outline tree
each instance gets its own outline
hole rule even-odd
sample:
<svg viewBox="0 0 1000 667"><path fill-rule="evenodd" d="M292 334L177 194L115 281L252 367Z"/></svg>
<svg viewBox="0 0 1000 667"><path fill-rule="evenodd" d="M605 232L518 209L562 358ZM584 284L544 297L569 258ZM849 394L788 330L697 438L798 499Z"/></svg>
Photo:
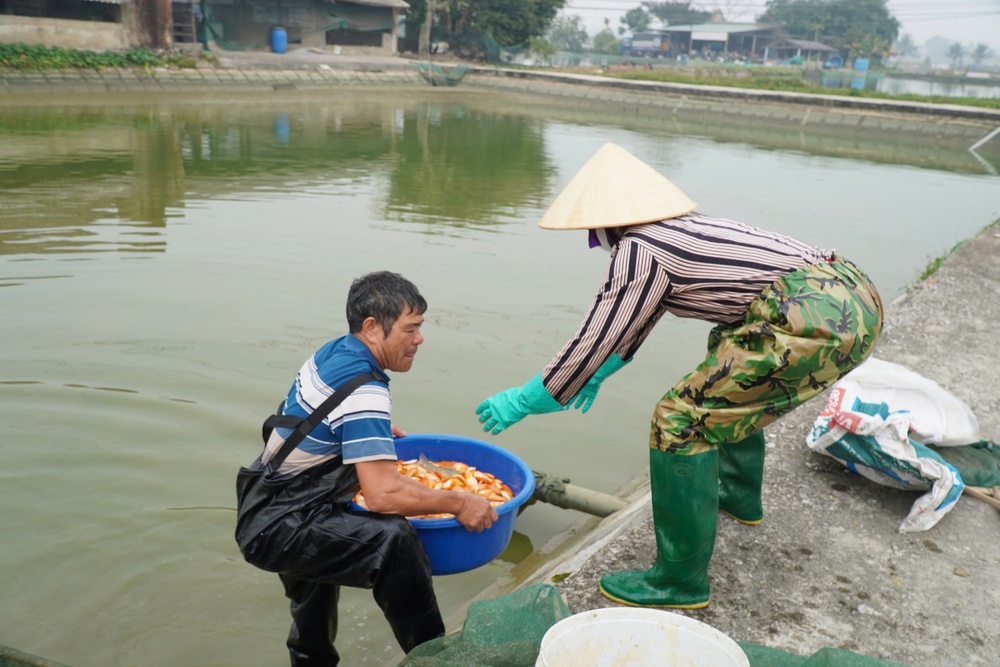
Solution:
<svg viewBox="0 0 1000 667"><path fill-rule="evenodd" d="M620 54L620 42L615 36L611 29L606 27L596 34L593 39L593 51L600 54L615 55Z"/></svg>
<svg viewBox="0 0 1000 667"><path fill-rule="evenodd" d="M453 48L472 43L471 50L480 51L485 40L489 39L500 45L509 46L524 44L532 37L540 37L546 34L559 10L564 6L566 0L409 0L410 9L407 16L407 28L427 35L427 41L447 41Z"/></svg>
<svg viewBox="0 0 1000 667"><path fill-rule="evenodd" d="M976 68L987 58L991 57L993 54L992 50L986 43L978 43L970 55Z"/></svg>
<svg viewBox="0 0 1000 667"><path fill-rule="evenodd" d="M554 48L561 51L582 52L588 40L588 34L582 26L582 20L579 15L561 16L553 21L547 37Z"/></svg>
<svg viewBox="0 0 1000 667"><path fill-rule="evenodd" d="M950 47L947 54L952 61L953 65L960 67L965 53L965 49L959 42L955 42Z"/></svg>
<svg viewBox="0 0 1000 667"><path fill-rule="evenodd" d="M902 57L909 57L918 55L919 50L910 34L903 34L896 43L895 48L895 55Z"/></svg>
<svg viewBox="0 0 1000 667"><path fill-rule="evenodd" d="M712 12L695 10L690 7L691 1L676 1L672 2L643 2L642 5L647 8L650 14L657 18L665 25L697 24L706 22L712 17Z"/></svg>
<svg viewBox="0 0 1000 667"><path fill-rule="evenodd" d="M794 38L821 41L841 51L846 51L855 56L862 55L878 60L888 54L898 35L900 22L888 11L887 0L768 0L764 14L758 17L758 22L781 24L789 35Z"/></svg>
<svg viewBox="0 0 1000 667"><path fill-rule="evenodd" d="M548 40L543 37L533 37L529 39L529 53L540 61L546 64L550 64L552 59L557 53L557 51Z"/></svg>
<svg viewBox="0 0 1000 667"><path fill-rule="evenodd" d="M652 16L641 6L628 10L625 14L619 18L620 27L618 29L618 34L623 35L627 33L634 33L646 30L650 25L652 21Z"/></svg>

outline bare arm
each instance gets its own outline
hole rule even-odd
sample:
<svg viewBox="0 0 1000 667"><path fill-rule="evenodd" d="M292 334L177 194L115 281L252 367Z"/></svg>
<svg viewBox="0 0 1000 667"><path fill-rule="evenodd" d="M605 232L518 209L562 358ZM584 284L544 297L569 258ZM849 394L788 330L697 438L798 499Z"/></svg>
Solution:
<svg viewBox="0 0 1000 667"><path fill-rule="evenodd" d="M388 460L357 462L356 467L363 495L370 510L375 512L408 516L437 513L452 513L465 528L478 532L491 527L498 517L496 512L486 498L472 493L434 490L410 478L399 474L394 461Z"/></svg>

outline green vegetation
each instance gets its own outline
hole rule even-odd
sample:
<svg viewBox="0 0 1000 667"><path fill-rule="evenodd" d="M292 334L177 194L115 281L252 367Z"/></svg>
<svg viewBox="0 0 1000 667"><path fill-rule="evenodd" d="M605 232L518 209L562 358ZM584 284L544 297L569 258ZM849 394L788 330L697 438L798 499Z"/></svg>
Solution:
<svg viewBox="0 0 1000 667"><path fill-rule="evenodd" d="M196 59L187 54L170 54L162 56L145 48L134 48L123 52L109 51L100 52L34 45L0 43L0 69L27 71L74 69L98 70L112 68L167 66L194 68L197 63Z"/></svg>
<svg viewBox="0 0 1000 667"><path fill-rule="evenodd" d="M490 57L490 52L495 45L514 46L525 46L531 38L544 36L566 0L409 0L406 21L407 34L419 35L422 30L430 30L431 40L447 42L450 46L450 51L469 58ZM431 24L427 25L428 12L432 18Z"/></svg>
<svg viewBox="0 0 1000 667"><path fill-rule="evenodd" d="M690 0L662 2L642 2L643 6L647 8L650 14L655 17L664 25L698 24L708 22L714 14L710 11L692 9Z"/></svg>
<svg viewBox="0 0 1000 667"><path fill-rule="evenodd" d="M792 38L820 41L852 56L867 56L877 63L889 53L898 36L900 22L889 12L887 0L826 0L819 2L812 0L768 0L765 12L756 19L760 23L780 23Z"/></svg>
<svg viewBox="0 0 1000 667"><path fill-rule="evenodd" d="M919 282L925 281L937 272L945 260L959 249L972 240L971 238L958 243L954 246L944 255L938 257L930 261L919 277ZM992 229L1000 230L1000 218L986 226L986 227L973 237L974 239Z"/></svg>

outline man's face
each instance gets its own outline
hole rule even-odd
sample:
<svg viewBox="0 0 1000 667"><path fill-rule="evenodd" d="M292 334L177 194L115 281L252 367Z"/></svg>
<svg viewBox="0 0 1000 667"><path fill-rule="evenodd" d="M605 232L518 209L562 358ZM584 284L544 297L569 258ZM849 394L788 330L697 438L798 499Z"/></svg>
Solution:
<svg viewBox="0 0 1000 667"><path fill-rule="evenodd" d="M377 330L382 339L373 341L373 354L384 370L388 370L396 372L407 372L411 368L418 347L424 339L420 329L425 318L408 307L394 323L388 335L386 336L380 325Z"/></svg>

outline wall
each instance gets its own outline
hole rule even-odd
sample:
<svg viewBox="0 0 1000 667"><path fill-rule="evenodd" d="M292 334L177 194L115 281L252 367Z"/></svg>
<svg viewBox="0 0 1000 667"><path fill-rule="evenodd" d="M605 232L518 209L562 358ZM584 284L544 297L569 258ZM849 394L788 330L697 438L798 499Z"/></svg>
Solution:
<svg viewBox="0 0 1000 667"><path fill-rule="evenodd" d="M58 46L62 47L98 51L128 48L127 38L122 24L93 21L83 21L7 15L0 15L0 43L22 43L30 45Z"/></svg>
<svg viewBox="0 0 1000 667"><path fill-rule="evenodd" d="M331 51L355 55L389 55L396 52L396 43L392 28L395 24L393 9L346 3L332 5L325 0L255 0L254 5L245 0L207 0L206 7L211 31L210 38L223 50L269 50L271 29L276 26L284 27L287 35L288 50L307 48ZM335 23L329 8L334 7L350 28L346 32L370 37L359 44L340 39L344 30L331 30L329 38L325 29ZM378 30L384 24L387 30Z"/></svg>

